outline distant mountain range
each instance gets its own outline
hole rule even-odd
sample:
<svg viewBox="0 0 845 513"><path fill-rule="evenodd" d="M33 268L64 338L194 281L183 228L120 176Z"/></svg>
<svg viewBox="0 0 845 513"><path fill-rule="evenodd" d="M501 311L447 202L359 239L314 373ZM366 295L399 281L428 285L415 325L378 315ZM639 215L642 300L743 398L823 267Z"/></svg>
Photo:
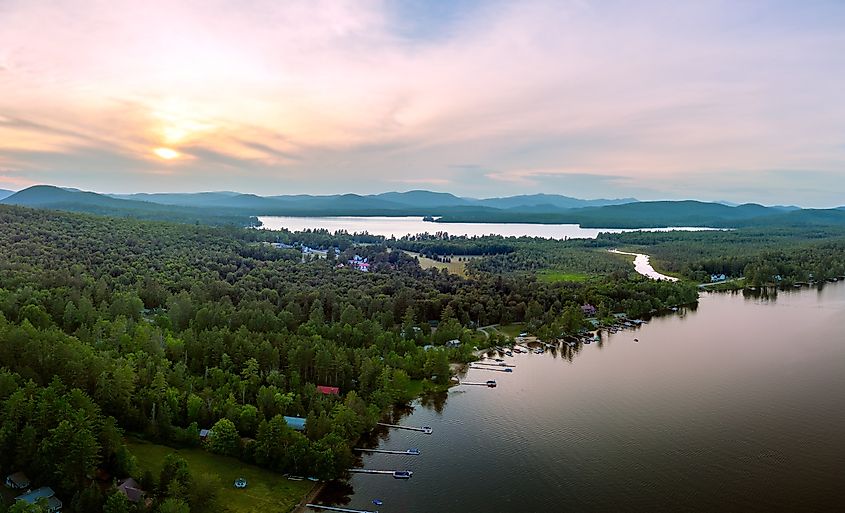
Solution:
<svg viewBox="0 0 845 513"><path fill-rule="evenodd" d="M459 197L449 193L442 193L420 190L404 192L389 192L372 195L349 194L316 196L312 195L295 195L261 196L228 192L179 193L109 195L114 198L181 206L246 208L275 211L283 210L304 211L344 210L349 211L369 210L374 211L392 210L421 212L439 215L442 210L454 207L484 207L494 209L542 208L548 210L554 210L622 204L636 202L635 198L585 200L559 195L536 194L499 198L479 199Z"/></svg>
<svg viewBox="0 0 845 513"><path fill-rule="evenodd" d="M42 208L83 212L105 215L208 224L255 225L255 216L285 215L300 216L431 216L439 218L437 222L569 223L598 228L645 228L674 226L709 227L836 225L845 225L845 209L804 209L780 206L769 207L756 204L735 205L694 201L657 201L641 202L632 198L587 200L558 195L538 194L485 199L463 198L451 194L426 191L390 192L373 195L348 194L319 196L302 195L261 196L229 192L178 193L111 195L41 185L28 188L0 199L0 203Z"/></svg>
<svg viewBox="0 0 845 513"><path fill-rule="evenodd" d="M0 200L2 200L14 194L16 192L14 191L7 190L3 189L0 189Z"/></svg>
<svg viewBox="0 0 845 513"><path fill-rule="evenodd" d="M149 202L120 199L101 194L45 185L36 185L12 194L0 200L0 204L4 204L76 212L82 212L115 217L128 217L147 220L170 221L219 225L254 225L258 221L240 212L235 212L225 209L195 208L158 204Z"/></svg>

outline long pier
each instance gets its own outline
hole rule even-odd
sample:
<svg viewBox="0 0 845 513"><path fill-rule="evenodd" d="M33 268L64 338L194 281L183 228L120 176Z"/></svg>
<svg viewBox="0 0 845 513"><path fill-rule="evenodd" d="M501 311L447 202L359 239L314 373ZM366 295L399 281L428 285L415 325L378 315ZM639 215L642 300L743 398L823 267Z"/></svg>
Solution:
<svg viewBox="0 0 845 513"><path fill-rule="evenodd" d="M347 470L351 473L372 474L378 474L393 475L394 470L375 470L359 468L353 468Z"/></svg>
<svg viewBox="0 0 845 513"><path fill-rule="evenodd" d="M493 380L491 380L487 382L478 382L462 381L458 384L461 385L467 385L484 386L491 387L491 388L496 386L496 382Z"/></svg>
<svg viewBox="0 0 845 513"><path fill-rule="evenodd" d="M407 426L397 425L378 422L377 425L385 427L415 431L420 432L427 434L432 434L432 428L425 426L421 427Z"/></svg>
<svg viewBox="0 0 845 513"><path fill-rule="evenodd" d="M505 362L497 362L493 363L485 362L472 362L472 365L481 365L488 366L497 367L516 368L516 365L504 363Z"/></svg>
<svg viewBox="0 0 845 513"><path fill-rule="evenodd" d="M470 365L469 368L472 369L489 371L506 372L513 372L513 368L500 368L482 367Z"/></svg>
<svg viewBox="0 0 845 513"><path fill-rule="evenodd" d="M354 450L356 451L372 453L390 454L403 455L414 455L412 456L420 455L420 451L415 449L399 450L368 449L366 448L355 448Z"/></svg>
<svg viewBox="0 0 845 513"><path fill-rule="evenodd" d="M378 511L362 510L345 508L321 505L308 503L306 507L317 510L322 510L339 512L352 513L379 513Z"/></svg>

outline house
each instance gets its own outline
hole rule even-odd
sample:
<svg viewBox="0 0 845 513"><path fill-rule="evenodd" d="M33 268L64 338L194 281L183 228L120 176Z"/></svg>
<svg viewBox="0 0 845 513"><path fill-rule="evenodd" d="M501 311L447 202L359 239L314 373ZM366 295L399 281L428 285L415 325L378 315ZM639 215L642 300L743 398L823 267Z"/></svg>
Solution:
<svg viewBox="0 0 845 513"><path fill-rule="evenodd" d="M719 282L721 281L725 281L726 279L726 275L724 274L711 274L710 279L711 283Z"/></svg>
<svg viewBox="0 0 845 513"><path fill-rule="evenodd" d="M271 243L271 247L272 246L277 249L291 249L294 247L288 244L277 242L274 243Z"/></svg>
<svg viewBox="0 0 845 513"><path fill-rule="evenodd" d="M354 255L352 259L348 260L348 264L355 269L364 272L368 272L370 267L370 263L368 262L368 258L363 258L358 255Z"/></svg>
<svg viewBox="0 0 845 513"><path fill-rule="evenodd" d="M584 316L587 317L593 317L597 314L597 310L596 307L588 303L585 304L581 306L581 310Z"/></svg>
<svg viewBox="0 0 845 513"><path fill-rule="evenodd" d="M117 489L118 493L125 495L130 502L138 504L145 501L146 493L134 479L131 477L119 482Z"/></svg>
<svg viewBox="0 0 845 513"><path fill-rule="evenodd" d="M447 348L456 348L460 346L461 345L461 341L457 339L453 339L446 342L445 345Z"/></svg>
<svg viewBox="0 0 845 513"><path fill-rule="evenodd" d="M209 429L201 429L199 432L199 436L201 441L205 441L206 440L211 436L213 435L213 431Z"/></svg>
<svg viewBox="0 0 845 513"><path fill-rule="evenodd" d="M16 472L6 477L5 483L7 487L16 490L22 490L28 488L30 485L30 481L26 475L21 472Z"/></svg>
<svg viewBox="0 0 845 513"><path fill-rule="evenodd" d="M305 428L306 420L305 418L284 416L284 420L289 427L297 431L303 431Z"/></svg>
<svg viewBox="0 0 845 513"><path fill-rule="evenodd" d="M27 493L16 497L16 501L22 501L28 504L36 504L41 498L46 499L47 503L47 513L56 513L62 511L62 503L59 499L55 497L55 492L49 487L42 487Z"/></svg>
<svg viewBox="0 0 845 513"><path fill-rule="evenodd" d="M340 393L339 388L337 387L325 386L318 386L316 387L318 392L324 395L339 395Z"/></svg>

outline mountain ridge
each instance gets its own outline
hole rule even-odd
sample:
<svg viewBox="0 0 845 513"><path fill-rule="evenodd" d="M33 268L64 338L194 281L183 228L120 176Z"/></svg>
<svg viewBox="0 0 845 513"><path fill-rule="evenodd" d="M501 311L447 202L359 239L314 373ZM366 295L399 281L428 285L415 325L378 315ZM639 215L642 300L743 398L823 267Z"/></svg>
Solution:
<svg viewBox="0 0 845 513"><path fill-rule="evenodd" d="M391 192L374 195L347 194L318 196L302 195L261 196L231 192L172 193L111 195L39 184L0 199L0 203L113 216L207 224L237 224L252 226L258 224L256 216L299 216L318 217L341 216L434 216L439 223L464 222L558 224L576 224L592 228L658 228L674 226L729 228L783 224L792 226L845 225L845 209L801 209L796 207L770 206L748 203L733 206L720 202L705 202L693 200L632 201L628 199L606 200L581 200L560 195L538 194L481 200L428 191ZM562 205L582 205L567 208Z"/></svg>

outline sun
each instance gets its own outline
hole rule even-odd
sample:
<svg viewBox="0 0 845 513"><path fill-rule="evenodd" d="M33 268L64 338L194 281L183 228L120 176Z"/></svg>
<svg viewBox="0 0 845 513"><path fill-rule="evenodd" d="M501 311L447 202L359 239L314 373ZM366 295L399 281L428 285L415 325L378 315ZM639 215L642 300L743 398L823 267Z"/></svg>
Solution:
<svg viewBox="0 0 845 513"><path fill-rule="evenodd" d="M170 148L163 147L159 147L152 150L154 154L163 159L168 160L172 160L182 155L177 151Z"/></svg>

